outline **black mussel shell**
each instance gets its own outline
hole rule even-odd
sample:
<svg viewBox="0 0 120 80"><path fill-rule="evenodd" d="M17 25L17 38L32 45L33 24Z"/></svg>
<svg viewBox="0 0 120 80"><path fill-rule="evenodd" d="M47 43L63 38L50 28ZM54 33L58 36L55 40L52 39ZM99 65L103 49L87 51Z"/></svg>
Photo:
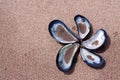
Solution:
<svg viewBox="0 0 120 80"><path fill-rule="evenodd" d="M89 66L95 68L101 68L104 64L105 63L104 59L100 56L96 54L91 52L84 48L81 48L80 51L81 56L84 62Z"/></svg>
<svg viewBox="0 0 120 80"><path fill-rule="evenodd" d="M75 35L63 22L59 20L54 20L50 22L49 27L49 32L54 39L59 43L63 44L74 43L78 41L78 39Z"/></svg>
<svg viewBox="0 0 120 80"><path fill-rule="evenodd" d="M100 29L98 30L97 31L91 38L87 40L82 42L82 45L86 48L91 50L95 50L101 47L105 42L107 38L107 35L105 31L106 30Z"/></svg>
<svg viewBox="0 0 120 80"><path fill-rule="evenodd" d="M83 17L85 16L80 15L76 15L74 18L75 22L77 26L79 37L80 39L84 39L90 32L91 30L91 25L87 18Z"/></svg>
<svg viewBox="0 0 120 80"><path fill-rule="evenodd" d="M56 64L59 70L63 72L69 72L72 67L74 58L77 51L79 47L79 44L75 43L76 44L70 44L66 45L60 49L57 55L56 60Z"/></svg>

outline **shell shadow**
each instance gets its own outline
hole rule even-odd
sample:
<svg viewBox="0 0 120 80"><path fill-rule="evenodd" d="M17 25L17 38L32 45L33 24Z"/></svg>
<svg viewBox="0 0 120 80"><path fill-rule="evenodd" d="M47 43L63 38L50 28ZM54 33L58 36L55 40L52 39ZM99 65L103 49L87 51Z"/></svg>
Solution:
<svg viewBox="0 0 120 80"><path fill-rule="evenodd" d="M68 72L64 72L64 74L69 75L73 73L75 69L75 66L78 60L78 56L80 51L79 47L74 57L71 68Z"/></svg>

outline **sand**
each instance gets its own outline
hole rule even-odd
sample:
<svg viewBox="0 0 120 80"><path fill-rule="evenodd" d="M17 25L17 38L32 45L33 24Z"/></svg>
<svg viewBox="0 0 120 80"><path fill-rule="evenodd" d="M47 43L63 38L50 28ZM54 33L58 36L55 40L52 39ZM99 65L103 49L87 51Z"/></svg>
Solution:
<svg viewBox="0 0 120 80"><path fill-rule="evenodd" d="M0 0L0 80L120 80L120 47L119 48L120 42L120 8L120 0ZM51 20L58 19L62 20L71 30L75 25L74 18L74 16L78 14L79 14L83 15L88 18L91 23L93 27L93 32L97 32L95 31L101 28L105 29L110 38L109 42L108 40L109 45L105 52L100 53L96 53L100 55L105 59L106 63L105 67L97 70L89 67L83 62L80 56L78 56L78 59L75 66L74 71L70 74L65 74L57 69L55 59L56 61L56 56L58 51L62 46L55 41L49 34L48 29L48 25Z"/></svg>

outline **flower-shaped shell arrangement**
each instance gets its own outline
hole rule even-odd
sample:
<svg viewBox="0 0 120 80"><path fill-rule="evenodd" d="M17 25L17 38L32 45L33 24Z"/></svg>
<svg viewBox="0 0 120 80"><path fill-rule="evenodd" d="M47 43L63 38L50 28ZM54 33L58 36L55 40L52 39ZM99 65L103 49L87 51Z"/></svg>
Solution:
<svg viewBox="0 0 120 80"><path fill-rule="evenodd" d="M49 27L49 32L52 37L59 43L64 45L58 52L56 59L56 64L59 70L64 71L62 72L66 72L70 71L71 68L73 64L73 61L75 57L75 55L79 49L80 52L79 52L84 62L89 66L95 68L100 68L104 63L105 62L104 59L100 56L94 53L93 54L93 50L95 50L99 48L105 43L107 36L106 32L104 31L106 30L101 29L97 30L95 34L90 38L88 40L84 40L88 34L89 34L91 30L91 26L89 21L88 20L88 19L81 15L76 15L74 18L75 22L77 26L78 36L73 33L62 21L58 20L54 20L50 22Z"/></svg>

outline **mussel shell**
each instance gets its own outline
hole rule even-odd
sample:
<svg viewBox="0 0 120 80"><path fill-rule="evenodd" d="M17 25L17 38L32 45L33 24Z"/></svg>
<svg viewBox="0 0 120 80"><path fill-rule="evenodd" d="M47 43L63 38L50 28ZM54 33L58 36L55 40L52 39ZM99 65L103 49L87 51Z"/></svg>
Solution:
<svg viewBox="0 0 120 80"><path fill-rule="evenodd" d="M104 64L105 63L104 59L100 56L96 54L91 52L84 48L81 48L80 51L81 56L84 62L89 66L95 68L101 68Z"/></svg>
<svg viewBox="0 0 120 80"><path fill-rule="evenodd" d="M80 39L84 39L90 32L91 30L91 25L87 18L83 17L85 16L80 15L76 15L74 18L75 22L76 23L79 36Z"/></svg>
<svg viewBox="0 0 120 80"><path fill-rule="evenodd" d="M79 47L79 44L75 43L76 44L70 44L66 45L60 49L57 55L56 60L56 64L59 70L63 72L69 72L72 67L74 58L77 51Z"/></svg>
<svg viewBox="0 0 120 80"><path fill-rule="evenodd" d="M54 20L50 22L49 27L49 32L54 39L59 43L63 44L74 43L78 41L78 39L75 35L63 22L59 20Z"/></svg>
<svg viewBox="0 0 120 80"><path fill-rule="evenodd" d="M95 50L101 47L105 42L107 38L107 33L104 31L106 30L100 29L98 30L97 30L95 34L89 39L85 41L82 42L82 45L86 48L91 50Z"/></svg>

